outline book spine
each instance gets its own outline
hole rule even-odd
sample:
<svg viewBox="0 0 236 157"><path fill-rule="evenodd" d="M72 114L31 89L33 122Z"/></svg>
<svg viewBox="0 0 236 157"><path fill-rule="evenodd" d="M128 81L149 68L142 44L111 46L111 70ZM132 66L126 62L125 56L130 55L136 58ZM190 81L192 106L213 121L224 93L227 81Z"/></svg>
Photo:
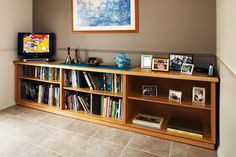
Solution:
<svg viewBox="0 0 236 157"><path fill-rule="evenodd" d="M170 132L179 134L186 135L199 138L203 138L203 135L202 134L198 134L184 131L174 129L168 128L167 127L167 131Z"/></svg>
<svg viewBox="0 0 236 157"><path fill-rule="evenodd" d="M83 70L83 74L90 89L92 90L93 88L89 79L86 72L84 71Z"/></svg>

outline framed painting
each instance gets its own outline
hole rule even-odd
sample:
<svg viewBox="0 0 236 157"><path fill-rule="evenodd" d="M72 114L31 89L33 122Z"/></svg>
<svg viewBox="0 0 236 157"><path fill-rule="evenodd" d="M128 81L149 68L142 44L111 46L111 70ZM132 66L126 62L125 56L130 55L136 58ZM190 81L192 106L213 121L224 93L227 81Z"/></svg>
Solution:
<svg viewBox="0 0 236 157"><path fill-rule="evenodd" d="M75 32L138 32L138 0L72 0L72 31Z"/></svg>

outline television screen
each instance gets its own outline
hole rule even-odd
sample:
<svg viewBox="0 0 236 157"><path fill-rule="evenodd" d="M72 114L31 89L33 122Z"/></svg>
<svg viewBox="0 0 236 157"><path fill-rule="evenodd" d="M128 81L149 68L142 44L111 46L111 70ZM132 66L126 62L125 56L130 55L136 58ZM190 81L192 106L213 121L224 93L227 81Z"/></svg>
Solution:
<svg viewBox="0 0 236 157"><path fill-rule="evenodd" d="M23 52L30 53L49 53L49 35L47 34L25 34L23 38Z"/></svg>
<svg viewBox="0 0 236 157"><path fill-rule="evenodd" d="M53 33L27 33L21 32L23 33L18 33L18 55L22 57L23 58L51 58L55 53L55 34Z"/></svg>

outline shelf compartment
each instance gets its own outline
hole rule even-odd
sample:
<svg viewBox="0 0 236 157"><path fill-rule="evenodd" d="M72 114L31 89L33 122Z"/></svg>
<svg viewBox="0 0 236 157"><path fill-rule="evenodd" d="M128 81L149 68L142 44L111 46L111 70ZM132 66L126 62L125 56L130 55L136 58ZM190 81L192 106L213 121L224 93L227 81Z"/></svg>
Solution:
<svg viewBox="0 0 236 157"><path fill-rule="evenodd" d="M165 117L164 118L164 123L162 129L159 129L161 130L146 127L133 124L132 121L132 119L136 116L132 116L132 118L130 119L126 125L130 127L132 127L138 129L145 130L149 131L163 134L172 136L177 137L178 137L194 140L202 142L211 143L213 143L211 139L210 133L210 129L209 126L203 126L203 138L199 138L187 135L180 134L176 133L168 132L167 130L167 126L169 118Z"/></svg>
<svg viewBox="0 0 236 157"><path fill-rule="evenodd" d="M88 118L92 118L98 120L100 120L113 123L120 124L124 124L124 120L117 119L106 117L101 116L103 115L97 115L89 113L84 112L86 111L81 111L67 110L63 110L63 112L68 112L66 113L74 114L80 116L82 116Z"/></svg>
<svg viewBox="0 0 236 157"><path fill-rule="evenodd" d="M23 99L19 99L15 101L17 102L15 103L20 104L27 107L31 107L32 105L33 108L36 107L36 109L46 108L47 109L59 110L59 107L55 106L50 106L47 104L40 103L32 101L32 100Z"/></svg>
<svg viewBox="0 0 236 157"><path fill-rule="evenodd" d="M186 138L187 139L195 139L199 141L209 142L213 143L213 140L211 134L210 123L211 125L210 119L211 113L207 110L198 109L198 108L194 109L184 108L186 107L173 106L165 105L154 102L146 102L138 100L128 99L129 106L127 106L127 125L134 128L142 130L150 131L167 135ZM176 133L172 133L167 131L167 125L170 117L173 117L182 119L186 119L199 122L202 123L204 132L203 134L203 138L198 138L186 135L184 135ZM164 123L161 130L154 129L146 127L136 125L132 124L132 121L137 114L143 114L161 117L165 118L164 119Z"/></svg>
<svg viewBox="0 0 236 157"><path fill-rule="evenodd" d="M164 104L169 105L183 107L195 108L200 109L207 110L211 110L211 105L209 103L203 104L195 103L191 101L191 98L186 99L186 97L184 101L180 102L170 101L167 96L163 96L151 97L143 96L139 94L134 94L129 96L128 95L127 99L143 101L148 102Z"/></svg>
<svg viewBox="0 0 236 157"><path fill-rule="evenodd" d="M32 77L19 77L19 79L26 80L36 81L41 82L55 84L60 84L60 82L58 81L53 81L40 79Z"/></svg>
<svg viewBox="0 0 236 157"><path fill-rule="evenodd" d="M75 91L87 93L94 94L107 96L116 97L122 98L123 96L123 94L118 92L116 93L117 92L112 92L97 90L92 90L88 88L81 88L69 87L65 87L62 89L73 91Z"/></svg>

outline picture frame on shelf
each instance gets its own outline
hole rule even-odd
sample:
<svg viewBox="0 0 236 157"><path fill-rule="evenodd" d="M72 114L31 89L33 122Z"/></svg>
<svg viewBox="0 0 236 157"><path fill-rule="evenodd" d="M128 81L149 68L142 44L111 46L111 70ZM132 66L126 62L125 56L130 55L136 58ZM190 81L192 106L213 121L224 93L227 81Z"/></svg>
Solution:
<svg viewBox="0 0 236 157"><path fill-rule="evenodd" d="M158 96L157 90L157 86L155 85L142 85L142 92L143 96Z"/></svg>
<svg viewBox="0 0 236 157"><path fill-rule="evenodd" d="M201 87L193 87L192 96L192 102L198 103L205 104L206 94L206 89Z"/></svg>
<svg viewBox="0 0 236 157"><path fill-rule="evenodd" d="M169 99L170 101L181 102L182 100L182 91L172 90L170 88L169 93Z"/></svg>
<svg viewBox="0 0 236 157"><path fill-rule="evenodd" d="M181 73L186 74L192 75L194 68L194 64L190 64L184 63L183 64L181 68Z"/></svg>
<svg viewBox="0 0 236 157"><path fill-rule="evenodd" d="M159 58L156 57L152 58L152 70L155 71L163 71L168 72L169 70L169 59L167 58Z"/></svg>
<svg viewBox="0 0 236 157"><path fill-rule="evenodd" d="M151 69L152 65L152 57L154 56L150 55L141 55L141 68L146 69Z"/></svg>
<svg viewBox="0 0 236 157"><path fill-rule="evenodd" d="M170 68L169 66L170 70L182 71L181 70L182 66L184 63L189 64L193 64L193 55L191 54L179 54L171 53L169 54L170 64L169 62L170 66Z"/></svg>
<svg viewBox="0 0 236 157"><path fill-rule="evenodd" d="M95 2L91 2L87 0L71 0L72 4L71 8L72 12L71 17L72 15L72 32L128 32L138 32L138 0L125 0L127 1L119 0L110 0L108 1L104 0L100 0Z"/></svg>

